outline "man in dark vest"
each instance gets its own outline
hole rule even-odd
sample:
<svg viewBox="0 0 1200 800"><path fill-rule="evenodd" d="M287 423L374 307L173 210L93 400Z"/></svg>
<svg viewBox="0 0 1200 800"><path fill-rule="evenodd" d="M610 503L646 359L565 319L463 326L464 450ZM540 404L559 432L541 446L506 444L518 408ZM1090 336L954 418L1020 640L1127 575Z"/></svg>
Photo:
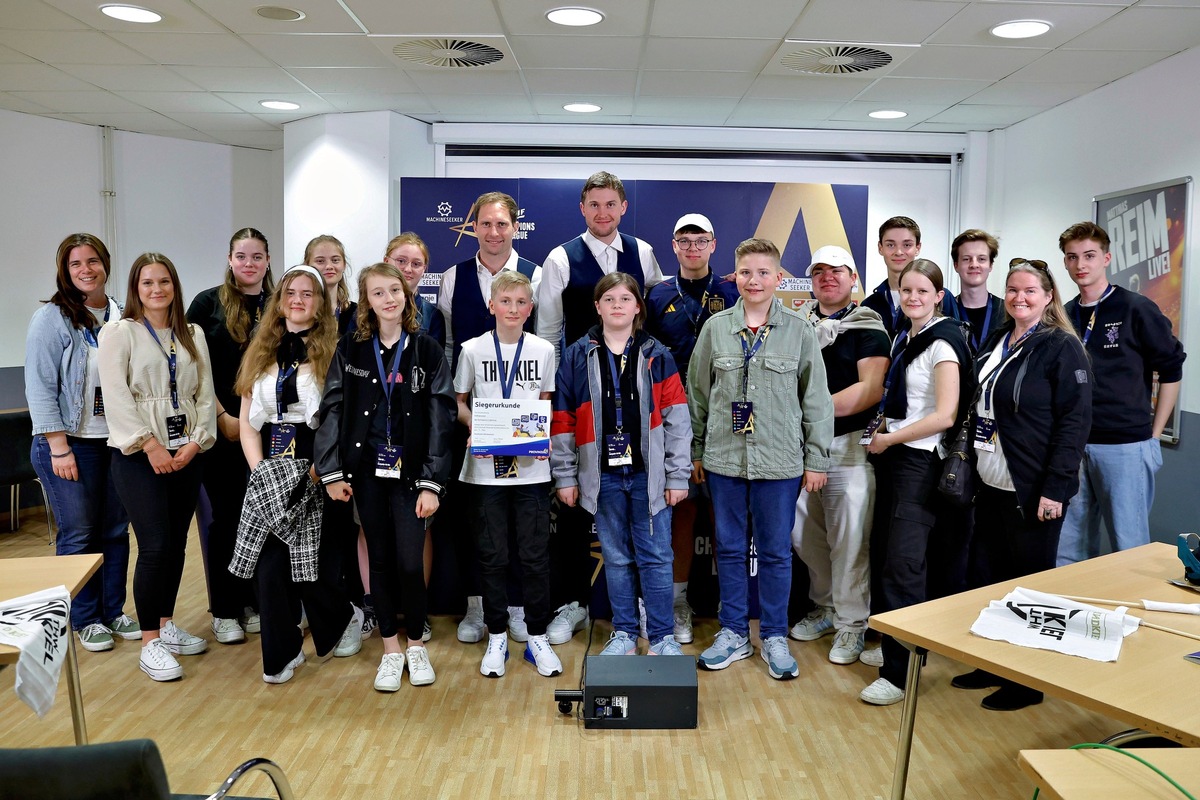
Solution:
<svg viewBox="0 0 1200 800"><path fill-rule="evenodd" d="M472 219L479 250L475 256L446 269L442 274L437 306L445 320L447 357L453 371L457 369L458 356L462 343L491 331L496 324L488 308L492 281L500 271L506 269L518 271L530 279L536 299L543 268L528 260L520 257L513 248L513 240L517 230L518 206L513 197L501 192L489 192L480 196L473 205L468 219ZM532 316L527 327L532 333L534 321Z"/></svg>
<svg viewBox="0 0 1200 800"><path fill-rule="evenodd" d="M617 176L602 171L591 176L582 188L580 208L588 229L584 233L551 251L544 264L544 279L535 291L537 314L536 333L554 344L559 358L564 348L585 334L599 321L594 307L593 288L600 278L615 271L625 272L635 277L644 295L648 289L664 279L649 243L617 231L628 205L623 184Z"/></svg>

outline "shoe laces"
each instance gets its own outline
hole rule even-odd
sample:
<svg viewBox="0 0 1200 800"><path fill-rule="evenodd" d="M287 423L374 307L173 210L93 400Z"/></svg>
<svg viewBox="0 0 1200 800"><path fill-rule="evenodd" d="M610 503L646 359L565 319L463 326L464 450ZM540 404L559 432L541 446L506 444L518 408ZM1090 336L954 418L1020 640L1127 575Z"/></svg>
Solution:
<svg viewBox="0 0 1200 800"><path fill-rule="evenodd" d="M791 659L791 655L785 637L769 637L763 643L763 647L772 661L786 661Z"/></svg>
<svg viewBox="0 0 1200 800"><path fill-rule="evenodd" d="M119 616L111 620L111 627L117 627L135 625L136 623L131 617L124 613Z"/></svg>
<svg viewBox="0 0 1200 800"><path fill-rule="evenodd" d="M493 637L489 635L489 638L486 650L486 654L498 654L506 650L507 640L507 634Z"/></svg>
<svg viewBox="0 0 1200 800"><path fill-rule="evenodd" d="M419 670L429 667L429 660L427 652L424 647L420 647L412 649L416 652L411 652L408 656L410 673L415 669Z"/></svg>
<svg viewBox="0 0 1200 800"><path fill-rule="evenodd" d="M856 646L859 634L852 630L844 630L837 633L833 647L840 648L852 649Z"/></svg>
<svg viewBox="0 0 1200 800"><path fill-rule="evenodd" d="M152 641L143 649L143 654L157 667L164 666L169 664L168 658L170 654L165 645L160 638Z"/></svg>
<svg viewBox="0 0 1200 800"><path fill-rule="evenodd" d="M730 629L726 628L721 628L716 635L714 642L714 646L720 649L728 648L729 649L735 649L741 645L740 636Z"/></svg>
<svg viewBox="0 0 1200 800"><path fill-rule="evenodd" d="M93 637L102 635L106 633L110 633L109 629L104 625L100 623L91 623L80 631L80 637L84 639L88 639Z"/></svg>
<svg viewBox="0 0 1200 800"><path fill-rule="evenodd" d="M399 674L403 664L403 658L402 654L389 654L383 656L378 672L385 676L391 677Z"/></svg>

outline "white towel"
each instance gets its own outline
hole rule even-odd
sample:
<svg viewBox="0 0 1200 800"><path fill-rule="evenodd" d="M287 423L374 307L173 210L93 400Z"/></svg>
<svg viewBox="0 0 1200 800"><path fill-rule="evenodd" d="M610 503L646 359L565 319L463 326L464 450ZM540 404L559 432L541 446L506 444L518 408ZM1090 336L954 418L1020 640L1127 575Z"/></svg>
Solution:
<svg viewBox="0 0 1200 800"><path fill-rule="evenodd" d="M1126 607L1106 610L1053 595L1017 587L1000 601L993 601L982 611L970 630L981 637L1108 662L1117 661L1123 638L1137 629L1141 620L1125 615Z"/></svg>
<svg viewBox="0 0 1200 800"><path fill-rule="evenodd" d="M16 668L15 691L18 697L41 717L49 711L53 704L71 633L69 619L71 598L64 585L0 603L0 643L16 647L20 651Z"/></svg>

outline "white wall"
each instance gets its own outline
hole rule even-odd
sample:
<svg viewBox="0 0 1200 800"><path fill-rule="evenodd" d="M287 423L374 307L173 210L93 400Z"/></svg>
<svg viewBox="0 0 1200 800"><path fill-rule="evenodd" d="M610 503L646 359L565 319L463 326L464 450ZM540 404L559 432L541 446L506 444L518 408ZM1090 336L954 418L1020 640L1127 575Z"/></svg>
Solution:
<svg viewBox="0 0 1200 800"><path fill-rule="evenodd" d="M1184 176L1200 176L1200 153L1196 133L1200 128L1200 47L1168 59L1096 91L992 135L992 161L998 187L998 213L991 215L1001 223L992 231L1001 238L1001 264L1011 257L1041 258L1056 266L1054 277L1068 299L1077 294L1064 269L1057 245L1058 235L1073 222L1092 218L1091 199L1097 195ZM1183 342L1192 357L1184 368L1183 411L1200 412L1200 371L1192 361L1200 357L1200 326L1186 321L1200 313L1200 282L1196 217L1200 195L1193 194L1185 283ZM1002 291L1002 271L993 272L991 291Z"/></svg>
<svg viewBox="0 0 1200 800"><path fill-rule="evenodd" d="M128 267L137 255L150 249L164 252L180 270L186 300L221 279L230 236L235 228L248 225L260 228L270 240L282 243L282 154L117 131L113 133L115 237L106 237L101 193L103 186L103 153L101 128L0 110L0 174L6 178L0 204L8 246L0 267L6 279L4 313L0 315L0 367L23 366L27 324L39 301L49 298L55 290L55 252L60 241L71 232L88 231L105 239L113 256L113 274L108 291L123 301Z"/></svg>

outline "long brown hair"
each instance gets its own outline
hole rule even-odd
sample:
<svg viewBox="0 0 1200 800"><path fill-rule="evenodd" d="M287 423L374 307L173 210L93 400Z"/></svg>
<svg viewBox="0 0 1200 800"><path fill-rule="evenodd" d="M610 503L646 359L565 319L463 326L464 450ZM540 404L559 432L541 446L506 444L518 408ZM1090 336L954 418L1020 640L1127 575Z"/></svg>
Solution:
<svg viewBox="0 0 1200 800"><path fill-rule="evenodd" d="M1025 273L1037 278L1042 289L1051 294L1051 300L1043 311L1040 322L1045 327L1058 329L1077 339L1078 334L1065 309L1053 278L1045 261L1015 258L1010 261L1010 268L1006 276L1006 295L1008 279L1015 273Z"/></svg>
<svg viewBox="0 0 1200 800"><path fill-rule="evenodd" d="M355 333L355 341L366 341L379 332L379 322L370 304L366 286L367 278L374 276L386 277L399 280L403 287L405 298L405 306L402 312L402 328L409 333L417 333L419 329L416 304L414 294L398 269L389 263L382 262L371 265L360 272L358 280L358 292L359 298L356 316L357 329Z"/></svg>
<svg viewBox="0 0 1200 800"><path fill-rule="evenodd" d="M177 271L171 260L161 253L147 252L137 257L130 269L126 302L122 318L140 321L144 319L144 311L138 291L141 270L152 264L162 264L167 270L172 282L174 295L168 313L168 323L174 334L174 338L184 347L193 359L198 359L198 353L189 324L186 319L183 303L183 291Z"/></svg>
<svg viewBox="0 0 1200 800"><path fill-rule="evenodd" d="M299 279L312 280L316 315L313 326L305 340L307 357L318 386L322 388L337 342L337 322L329 303L323 279L315 278L309 270L293 268L284 273L264 309L263 317L255 331L240 365L234 388L236 394L243 396L251 393L255 381L277 364L277 352L284 334L287 330L282 310L288 288Z"/></svg>
<svg viewBox="0 0 1200 800"><path fill-rule="evenodd" d="M225 315L225 326L231 337L238 345L245 345L249 340L256 322L245 309L244 294L238 285L233 270L227 265L224 275L224 281L219 290L219 299ZM256 229L247 227L235 232L231 238L228 255L232 256L234 248L239 241L251 239L261 242L269 258L269 246L264 234ZM268 267L264 276L261 292L269 293L275 288L268 260Z"/></svg>
<svg viewBox="0 0 1200 800"><path fill-rule="evenodd" d="M101 261L104 271L106 284L111 272L111 258L108 250L102 241L91 233L76 233L68 236L59 245L56 257L57 267L56 282L57 290L48 302L59 306L63 315L77 329L95 329L96 321L85 305L85 294L74 285L70 275L69 260L71 252L75 247L88 246L95 250Z"/></svg>
<svg viewBox="0 0 1200 800"><path fill-rule="evenodd" d="M303 259L304 264L312 266L311 261L314 249L319 245L326 243L334 245L342 259L344 268L336 288L336 308L342 310L346 309L350 305L347 276L350 269L350 265L345 253L344 245L335 236L324 234L311 239L305 249Z"/></svg>

